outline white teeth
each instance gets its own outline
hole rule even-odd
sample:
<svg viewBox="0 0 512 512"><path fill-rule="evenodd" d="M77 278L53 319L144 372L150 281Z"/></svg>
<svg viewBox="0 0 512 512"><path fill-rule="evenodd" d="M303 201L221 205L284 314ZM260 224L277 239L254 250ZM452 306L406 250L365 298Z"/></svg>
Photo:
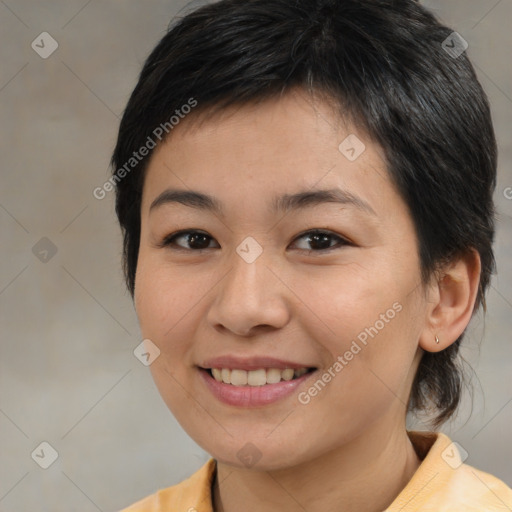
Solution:
<svg viewBox="0 0 512 512"><path fill-rule="evenodd" d="M282 376L283 380L288 381L294 378L294 370L289 368L288 368L282 371Z"/></svg>
<svg viewBox="0 0 512 512"><path fill-rule="evenodd" d="M299 377L307 373L307 369L306 368L303 368L295 370L294 375L294 377Z"/></svg>
<svg viewBox="0 0 512 512"><path fill-rule="evenodd" d="M275 384L282 380L287 381L297 378L307 373L308 369L306 368L295 369L289 368L283 370L275 368L251 370L252 371L240 370L241 369L211 368L212 374L216 381L237 386L262 386L266 384Z"/></svg>
<svg viewBox="0 0 512 512"><path fill-rule="evenodd" d="M248 380L247 371L243 370L242 370L235 369L231 370L231 384L235 385L236 386L242 386L247 385Z"/></svg>
<svg viewBox="0 0 512 512"><path fill-rule="evenodd" d="M247 384L251 386L261 386L266 384L267 383L266 374L266 370L264 369L260 369L258 370L248 371L247 374Z"/></svg>
<svg viewBox="0 0 512 512"><path fill-rule="evenodd" d="M231 370L227 369L222 369L221 372L221 380L226 383L231 383L231 377L230 379L231 374Z"/></svg>
<svg viewBox="0 0 512 512"><path fill-rule="evenodd" d="M271 368L266 370L266 382L269 384L277 383L280 382L281 378L281 370L280 370L276 368Z"/></svg>

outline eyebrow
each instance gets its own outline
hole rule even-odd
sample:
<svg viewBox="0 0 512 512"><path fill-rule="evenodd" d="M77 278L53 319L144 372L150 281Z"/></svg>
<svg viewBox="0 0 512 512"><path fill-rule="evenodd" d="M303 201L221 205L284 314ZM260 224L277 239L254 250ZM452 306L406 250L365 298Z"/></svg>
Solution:
<svg viewBox="0 0 512 512"><path fill-rule="evenodd" d="M366 213L376 215L375 211L366 201L350 192L340 189L325 189L323 190L315 190L303 191L292 194L285 194L275 198L271 201L270 206L273 213L287 212L320 205L326 203L336 203L346 205L350 205ZM189 207L205 211L210 211L223 217L222 204L217 199L207 194L192 190L166 189L152 202L149 210L151 211L165 204L179 203Z"/></svg>

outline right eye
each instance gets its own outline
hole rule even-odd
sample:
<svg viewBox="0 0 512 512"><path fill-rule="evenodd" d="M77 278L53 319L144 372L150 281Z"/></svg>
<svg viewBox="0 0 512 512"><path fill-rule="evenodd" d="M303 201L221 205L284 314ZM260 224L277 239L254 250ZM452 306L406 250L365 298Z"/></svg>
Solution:
<svg viewBox="0 0 512 512"><path fill-rule="evenodd" d="M208 240L213 241L213 238L203 232L195 230L182 230L175 233L168 235L159 243L159 247L165 247L174 250L178 250L198 252L213 247L208 247ZM189 244L189 247L184 247L176 242L183 239L185 244Z"/></svg>

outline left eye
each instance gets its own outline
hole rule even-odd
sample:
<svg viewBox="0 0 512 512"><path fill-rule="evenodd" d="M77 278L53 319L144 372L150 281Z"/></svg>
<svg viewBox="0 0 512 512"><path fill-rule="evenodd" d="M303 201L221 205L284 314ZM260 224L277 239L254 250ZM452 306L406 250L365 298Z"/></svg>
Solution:
<svg viewBox="0 0 512 512"><path fill-rule="evenodd" d="M208 239L213 241L213 238L203 232L190 230L191 231L181 231L171 235L167 236L160 245L163 247L173 246L177 246L178 249L185 249L183 250L191 249L197 251L203 250L208 248ZM187 243L191 244L192 248L188 247L184 247L176 243L175 241L181 239L185 239Z"/></svg>
<svg viewBox="0 0 512 512"><path fill-rule="evenodd" d="M188 231L181 231L166 237L159 246L164 247L169 247L179 250L191 250L196 252L215 247L209 247L210 243L214 239L207 234L199 231L190 230ZM340 236L328 231L318 230L310 230L296 237L294 241L303 239L314 249L299 248L299 250L309 252L326 252L330 250L338 248L342 246L350 245L350 242ZM189 244L188 248L176 242L181 239L185 240L185 244ZM338 241L333 245L331 242Z"/></svg>
<svg viewBox="0 0 512 512"><path fill-rule="evenodd" d="M299 249L310 253L313 252L328 251L350 244L347 240L338 235L327 231L317 230L312 230L304 233L295 239L297 240L304 239L308 242L306 243L316 247L316 249ZM338 243L333 245L330 243L334 240L338 240Z"/></svg>

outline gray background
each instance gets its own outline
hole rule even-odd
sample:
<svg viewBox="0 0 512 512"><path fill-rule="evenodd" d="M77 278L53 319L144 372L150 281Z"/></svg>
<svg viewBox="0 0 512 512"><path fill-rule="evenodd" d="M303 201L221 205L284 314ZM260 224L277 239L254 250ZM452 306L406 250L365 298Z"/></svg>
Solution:
<svg viewBox="0 0 512 512"><path fill-rule="evenodd" d="M152 492L186 478L209 458L181 429L160 398L147 369L132 354L141 340L132 302L124 287L120 266L121 238L114 214L112 192L101 201L94 198L91 191L105 182L120 116L146 55L163 35L170 19L187 3L174 1L0 0L0 84L1 154L0 225L1 229L0 314L1 327L0 364L0 511L9 512L33 510L70 511L117 510ZM495 197L499 218L496 246L498 271L487 299L489 311L484 322L481 314L473 320L463 353L476 371L473 412L467 396L457 420L442 428L470 454L466 462L512 483L510 427L512 419L511 342L512 311L511 230L512 203L503 192L512 185L511 158L512 84L511 59L512 0L433 0L424 2L469 42L469 52L491 101L500 150L499 181ZM45 440L60 454L47 470L40 468L30 455ZM30 45L45 30L60 44L52 55L43 60Z"/></svg>

